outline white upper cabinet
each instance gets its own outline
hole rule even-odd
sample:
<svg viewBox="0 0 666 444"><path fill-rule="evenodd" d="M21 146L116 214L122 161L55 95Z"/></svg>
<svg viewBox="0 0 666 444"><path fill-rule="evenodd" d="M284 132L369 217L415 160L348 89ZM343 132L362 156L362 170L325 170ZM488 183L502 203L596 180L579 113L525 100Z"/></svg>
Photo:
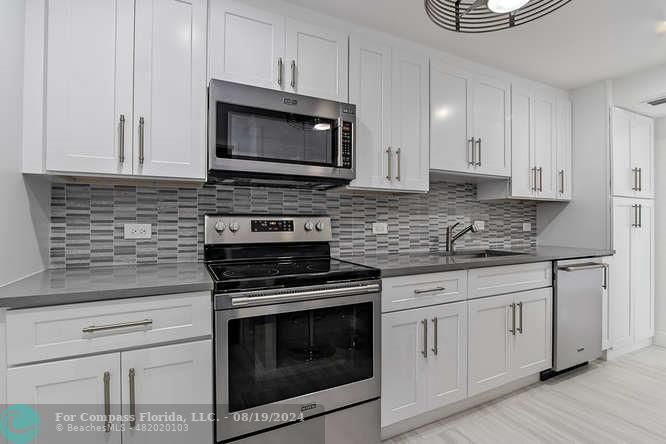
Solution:
<svg viewBox="0 0 666 444"><path fill-rule="evenodd" d="M350 188L410 192L427 192L429 188L428 77L428 62L425 56L390 47L364 35L353 35L350 41L350 101L357 105L356 148L356 179L351 183Z"/></svg>
<svg viewBox="0 0 666 444"><path fill-rule="evenodd" d="M206 0L177 1L121 0L51 0L45 6L47 43L45 47L47 92L44 99L46 130L44 145L47 171L87 174L128 175L205 180L206 136Z"/></svg>
<svg viewBox="0 0 666 444"><path fill-rule="evenodd" d="M648 198L654 197L654 122L651 118L618 108L612 108L612 138L613 164L612 168L613 182L613 195L618 196Z"/></svg>
<svg viewBox="0 0 666 444"><path fill-rule="evenodd" d="M499 80L466 72L438 61L431 61L430 80L430 136L431 140L430 169L439 171L480 175L509 177L511 169L511 153L508 127L509 103L509 85Z"/></svg>
<svg viewBox="0 0 666 444"><path fill-rule="evenodd" d="M205 180L206 176L206 61L205 50L207 6L206 0L163 0L159 1L137 0L136 8L135 79L135 115L134 119L135 139L134 174L148 176L194 178Z"/></svg>
<svg viewBox="0 0 666 444"><path fill-rule="evenodd" d="M557 120L556 99L545 96L535 96L534 101L533 129L534 133L534 154L536 174L536 195L541 198L554 199L556 196L555 178L556 172L556 148Z"/></svg>
<svg viewBox="0 0 666 444"><path fill-rule="evenodd" d="M134 0L48 0L46 7L46 47L48 51L46 74L45 123L46 170L54 172L68 172L122 174L132 174L132 95L134 8Z"/></svg>
<svg viewBox="0 0 666 444"><path fill-rule="evenodd" d="M513 197L524 198L530 198L534 197L536 193L535 186L536 181L534 172L535 158L533 148L533 100L530 92L513 86L511 99L512 115L511 125L512 145L512 167L511 190Z"/></svg>
<svg viewBox="0 0 666 444"><path fill-rule="evenodd" d="M286 24L286 52L287 90L299 94L318 97L343 102L348 102L348 35L342 32L287 18Z"/></svg>
<svg viewBox="0 0 666 444"><path fill-rule="evenodd" d="M285 36L285 20L283 16L259 10L238 1L211 0L209 20L209 76L213 78L273 89L285 89L284 72Z"/></svg>

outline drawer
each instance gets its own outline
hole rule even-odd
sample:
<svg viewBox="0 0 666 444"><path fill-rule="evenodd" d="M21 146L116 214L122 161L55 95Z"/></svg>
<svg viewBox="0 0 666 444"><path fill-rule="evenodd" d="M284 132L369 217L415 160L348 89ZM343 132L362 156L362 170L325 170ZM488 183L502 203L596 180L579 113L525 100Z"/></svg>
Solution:
<svg viewBox="0 0 666 444"><path fill-rule="evenodd" d="M382 312L388 312L467 300L467 271L450 272L434 273L386 278L382 282Z"/></svg>
<svg viewBox="0 0 666 444"><path fill-rule="evenodd" d="M212 336L212 309L210 292L192 293L47 307L11 311L7 312L7 357L10 366L33 362L98 353L127 348L141 347L166 342Z"/></svg>
<svg viewBox="0 0 666 444"><path fill-rule="evenodd" d="M548 287L552 286L552 262L540 262L540 263L473 269L469 271L469 298L472 299L489 296L516 292Z"/></svg>

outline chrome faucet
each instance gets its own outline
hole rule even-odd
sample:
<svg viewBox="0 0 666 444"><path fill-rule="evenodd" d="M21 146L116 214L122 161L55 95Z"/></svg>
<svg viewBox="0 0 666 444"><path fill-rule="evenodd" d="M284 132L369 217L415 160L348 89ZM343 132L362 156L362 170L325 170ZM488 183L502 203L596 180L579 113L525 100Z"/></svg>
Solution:
<svg viewBox="0 0 666 444"><path fill-rule="evenodd" d="M462 229L458 233L454 234L453 231L460 223L455 224L447 227L446 232L446 252L453 252L454 248L454 243L460 238L469 232L476 233L479 231L478 227L473 223Z"/></svg>

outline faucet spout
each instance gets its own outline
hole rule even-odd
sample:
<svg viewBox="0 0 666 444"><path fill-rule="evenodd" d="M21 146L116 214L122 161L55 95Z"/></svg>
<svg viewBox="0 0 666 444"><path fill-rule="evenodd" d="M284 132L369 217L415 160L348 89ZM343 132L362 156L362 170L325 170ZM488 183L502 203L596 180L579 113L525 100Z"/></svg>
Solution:
<svg viewBox="0 0 666 444"><path fill-rule="evenodd" d="M478 227L473 223L460 230L458 233L454 234L454 228L460 224L458 223L453 225L446 228L446 252L453 252L454 248L454 244L458 239L462 237L469 232L476 233L479 231Z"/></svg>

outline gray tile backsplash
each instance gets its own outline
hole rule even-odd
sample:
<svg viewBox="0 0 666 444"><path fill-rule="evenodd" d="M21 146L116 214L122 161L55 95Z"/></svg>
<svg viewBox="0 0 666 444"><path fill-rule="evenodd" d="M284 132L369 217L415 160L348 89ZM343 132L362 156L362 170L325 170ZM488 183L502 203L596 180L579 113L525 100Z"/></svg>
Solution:
<svg viewBox="0 0 666 444"><path fill-rule="evenodd" d="M52 185L50 255L52 267L68 267L144 263L187 262L201 260L203 256L203 215L214 212L263 213L327 214L331 216L334 240L331 247L335 256L390 253L401 251L430 251L442 249L446 225L458 222L485 221L485 232L467 235L458 241L458 248L501 248L528 249L536 246L536 204L532 202L479 203L476 199L476 186L471 184L433 183L429 194L404 194L235 187L206 185L200 188L165 188L146 186L68 184ZM153 235L149 240L123 240L123 223L151 223ZM388 222L389 235L372 235L372 222ZM532 232L522 232L523 222L532 223Z"/></svg>

